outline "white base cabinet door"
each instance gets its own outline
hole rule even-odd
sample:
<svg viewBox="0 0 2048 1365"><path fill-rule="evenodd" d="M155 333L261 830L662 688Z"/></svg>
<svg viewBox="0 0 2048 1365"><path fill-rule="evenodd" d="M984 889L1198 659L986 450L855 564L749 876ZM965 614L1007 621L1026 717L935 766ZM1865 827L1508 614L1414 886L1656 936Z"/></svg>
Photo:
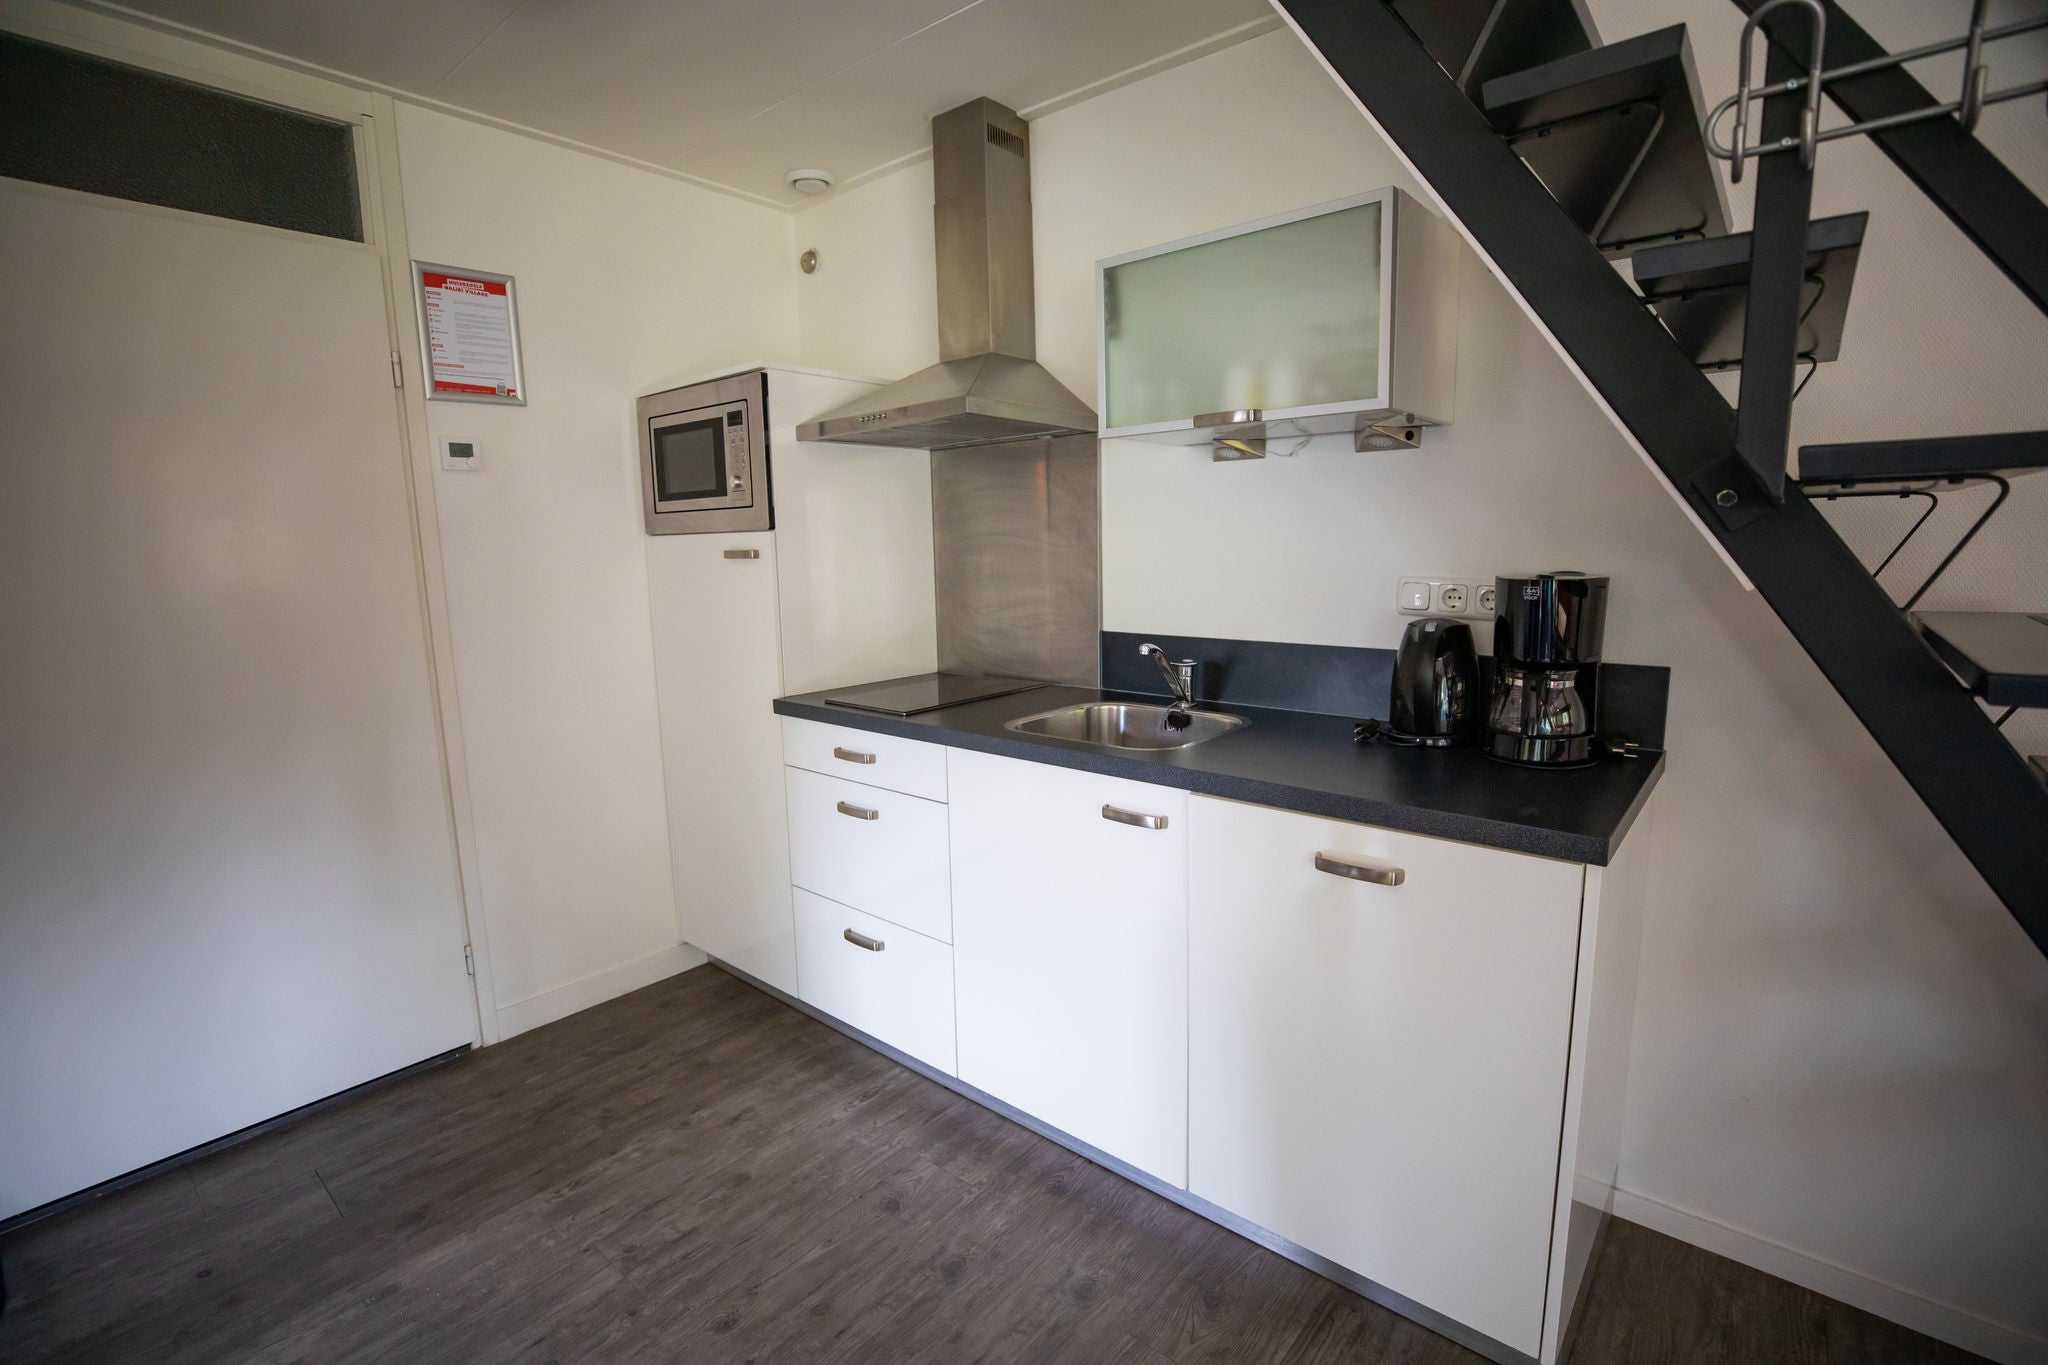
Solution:
<svg viewBox="0 0 2048 1365"><path fill-rule="evenodd" d="M674 886L682 937L691 944L790 994L797 989L779 717L769 707L781 690L776 614L776 545L773 533L655 535L645 538Z"/></svg>
<svg viewBox="0 0 2048 1365"><path fill-rule="evenodd" d="M798 973L806 1003L948 1074L955 1072L953 971L951 953L946 944L798 888L795 897Z"/></svg>
<svg viewBox="0 0 2048 1365"><path fill-rule="evenodd" d="M1580 866L1196 796L1189 808L1190 1191L1530 1356L1539 1350L1559 1150L1584 870ZM1364 879L1398 868L1399 885Z"/></svg>
<svg viewBox="0 0 2048 1365"><path fill-rule="evenodd" d="M1181 1187L1186 1181L1187 1049L1186 867L1188 794L1181 791L956 749L948 751L954 904L953 915L959 1078L1141 1170Z"/></svg>

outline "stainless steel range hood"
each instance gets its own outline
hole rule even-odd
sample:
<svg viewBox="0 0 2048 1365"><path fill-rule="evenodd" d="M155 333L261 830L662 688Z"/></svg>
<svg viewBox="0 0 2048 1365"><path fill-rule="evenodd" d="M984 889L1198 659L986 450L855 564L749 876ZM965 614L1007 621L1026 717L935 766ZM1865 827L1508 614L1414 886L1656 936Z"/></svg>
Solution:
<svg viewBox="0 0 2048 1365"><path fill-rule="evenodd" d="M1012 111L984 97L941 115L932 121L935 198L934 208L941 362L798 427L798 439L938 450L1034 437L1097 432L1095 412L1035 361L1034 290L1027 124Z"/></svg>

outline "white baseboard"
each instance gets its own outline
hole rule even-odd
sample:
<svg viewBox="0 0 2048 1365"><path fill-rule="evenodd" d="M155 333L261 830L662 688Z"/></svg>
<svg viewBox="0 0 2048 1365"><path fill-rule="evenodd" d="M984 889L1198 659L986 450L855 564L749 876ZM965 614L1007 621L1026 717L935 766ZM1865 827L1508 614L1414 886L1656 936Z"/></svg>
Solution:
<svg viewBox="0 0 2048 1365"><path fill-rule="evenodd" d="M706 963L706 955L690 945L678 943L499 1008L496 1012L501 1041Z"/></svg>
<svg viewBox="0 0 2048 1365"><path fill-rule="evenodd" d="M2048 1340L1924 1297L1913 1292L1632 1191L1617 1189L1614 1195L1614 1215L1814 1291L1903 1326L2008 1365L2048 1365Z"/></svg>

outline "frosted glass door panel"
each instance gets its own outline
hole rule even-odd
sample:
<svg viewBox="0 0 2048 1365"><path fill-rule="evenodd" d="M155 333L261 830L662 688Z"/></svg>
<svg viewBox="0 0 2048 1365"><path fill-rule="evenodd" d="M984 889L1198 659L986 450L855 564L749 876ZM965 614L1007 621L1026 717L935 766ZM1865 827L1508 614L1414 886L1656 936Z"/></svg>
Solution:
<svg viewBox="0 0 2048 1365"><path fill-rule="evenodd" d="M1246 408L1283 409L1379 397L1382 203L1377 201L1104 268L1106 426L1116 428L1180 421L1200 414Z"/></svg>

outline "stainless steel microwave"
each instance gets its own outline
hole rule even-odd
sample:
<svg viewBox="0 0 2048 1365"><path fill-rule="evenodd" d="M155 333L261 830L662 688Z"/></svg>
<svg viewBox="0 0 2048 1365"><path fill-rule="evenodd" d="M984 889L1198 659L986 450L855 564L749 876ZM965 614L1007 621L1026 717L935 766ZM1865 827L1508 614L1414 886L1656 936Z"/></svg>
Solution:
<svg viewBox="0 0 2048 1365"><path fill-rule="evenodd" d="M773 528L766 420L765 373L757 370L644 396L637 403L645 523L648 534L760 531Z"/></svg>

